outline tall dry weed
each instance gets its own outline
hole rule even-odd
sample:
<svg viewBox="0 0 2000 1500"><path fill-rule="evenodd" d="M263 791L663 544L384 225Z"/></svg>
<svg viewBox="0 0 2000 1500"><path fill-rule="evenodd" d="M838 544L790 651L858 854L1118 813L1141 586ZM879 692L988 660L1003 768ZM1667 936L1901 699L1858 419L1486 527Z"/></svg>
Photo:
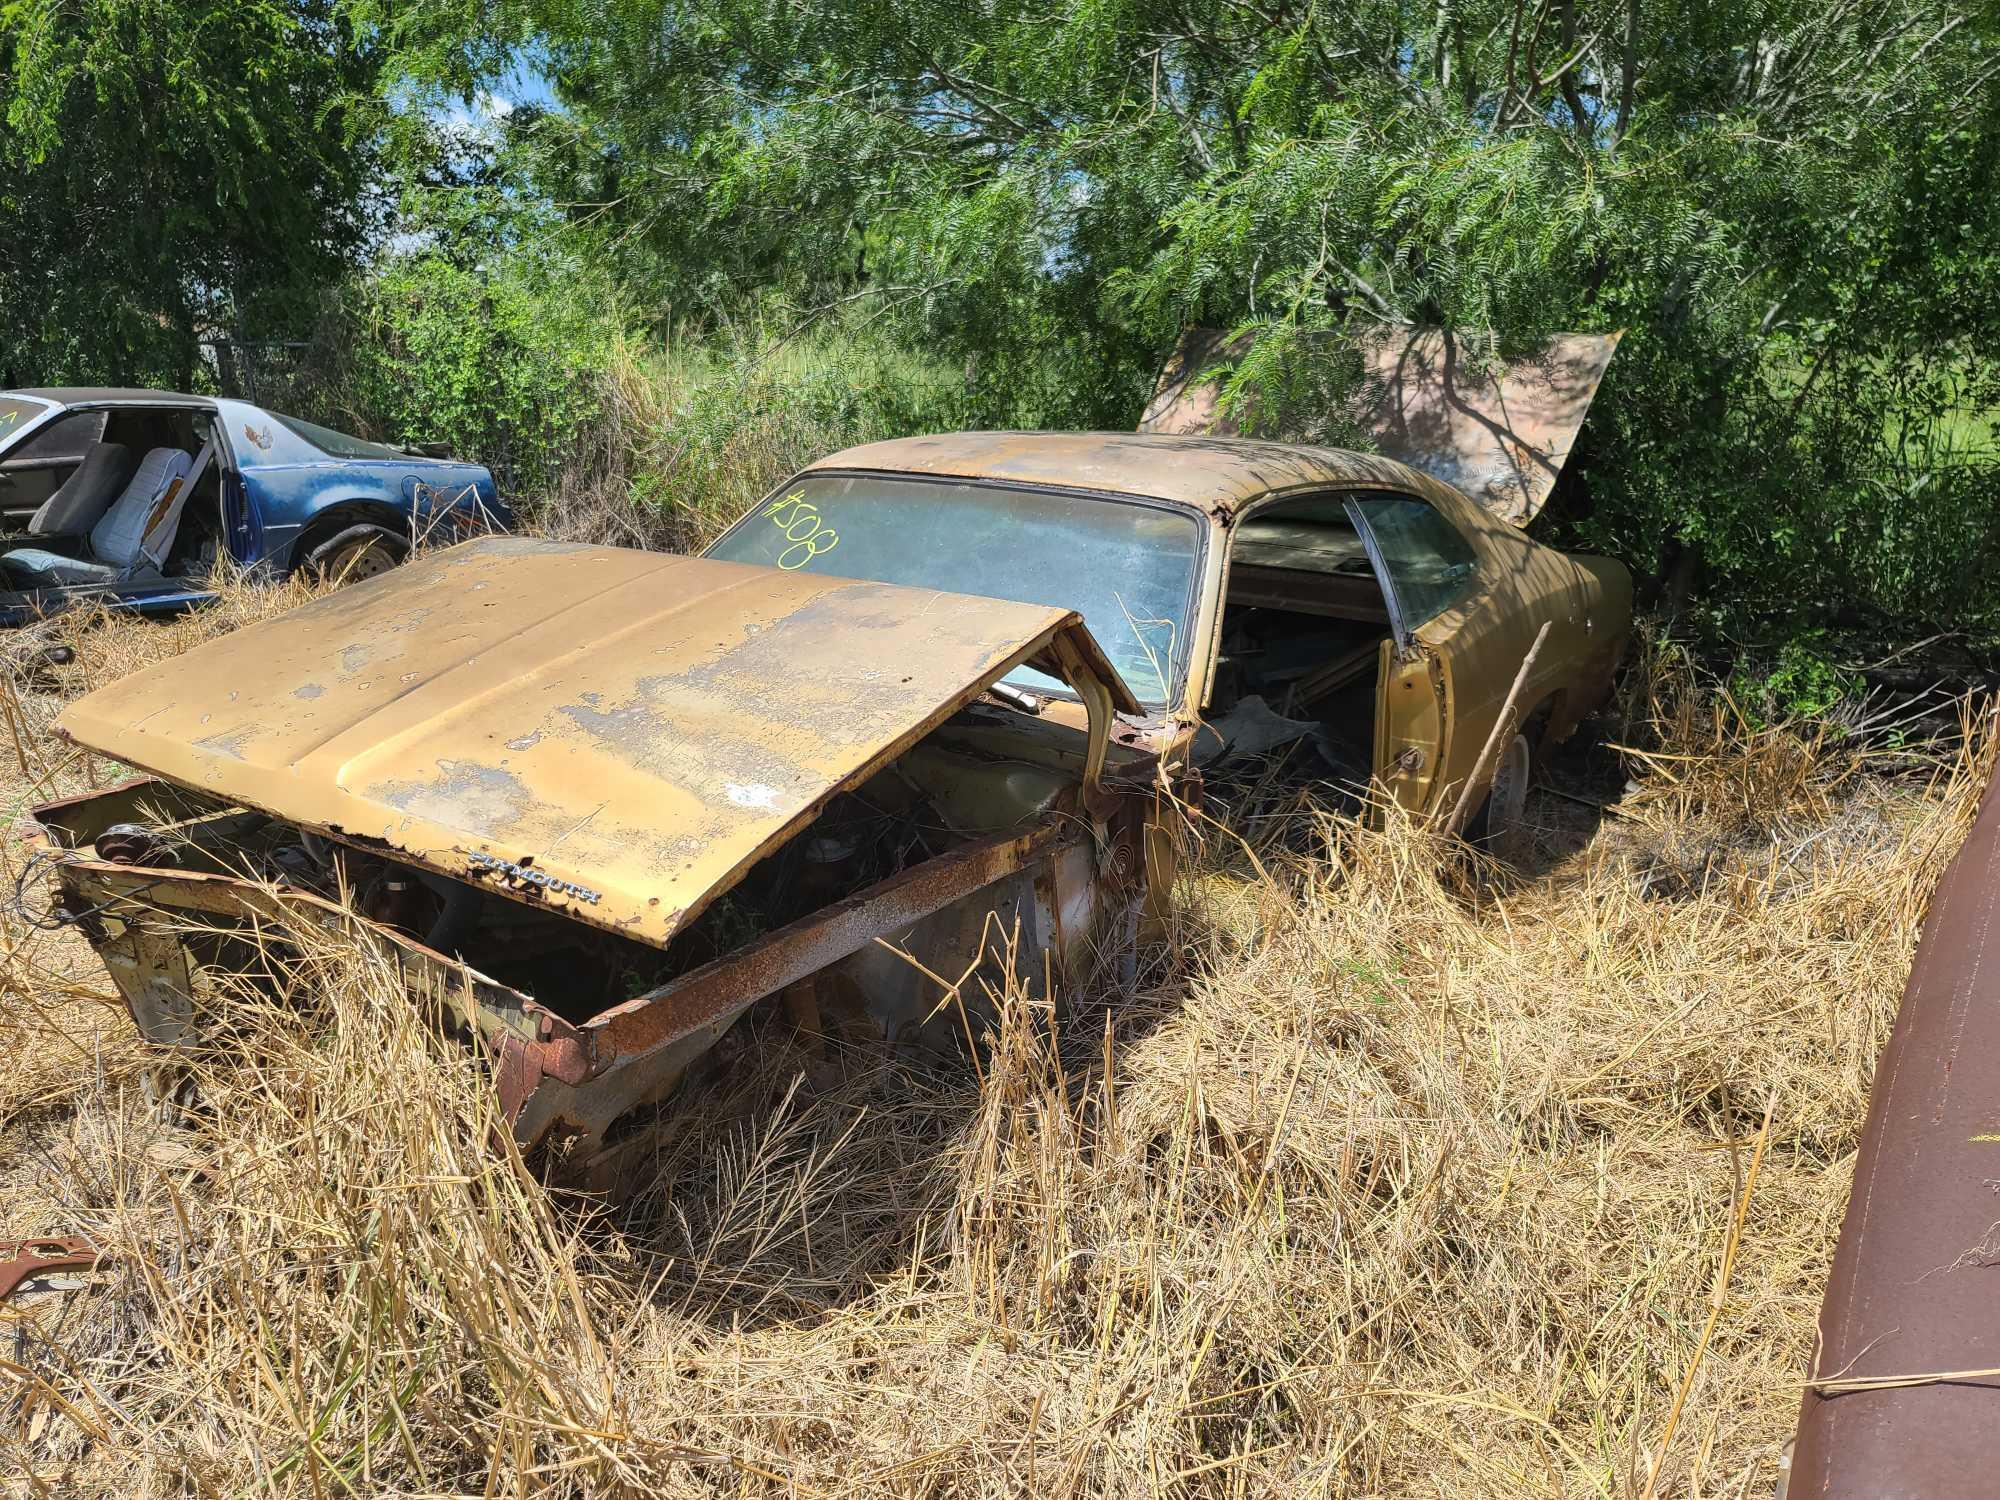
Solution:
<svg viewBox="0 0 2000 1500"><path fill-rule="evenodd" d="M731 1038L721 1076L690 1094L632 1203L615 1213L550 1195L503 1142L481 1067L421 1022L376 954L305 931L269 933L281 987L219 995L228 1044L193 1062L191 1087L156 1081L80 943L8 918L0 1013L0 1233L85 1232L113 1255L94 1285L12 1308L0 1373L0 1441L20 1494L1640 1495L1757 1494L1791 1422L1867 1089L1930 887L1962 834L1992 750L1979 720L1948 749L1886 765L1859 741L1752 725L1658 654L1637 668L1619 738L1630 786L1599 810L1544 793L1545 866L1524 878L1469 863L1419 826L1370 827L1306 808L1260 828L1256 862L1222 839L1188 879L1171 956L1153 954L1138 985L1071 996L1063 1014L1013 991L978 1061L942 1070L810 1050L773 1018ZM73 634L77 663L16 673L19 718L32 737L67 692L225 622L218 614L164 632L117 622ZM25 752L34 795L79 789L93 773L36 740ZM1743 1229L1706 1345L1726 1243L1740 1211ZM283 602L244 593L237 618Z"/></svg>

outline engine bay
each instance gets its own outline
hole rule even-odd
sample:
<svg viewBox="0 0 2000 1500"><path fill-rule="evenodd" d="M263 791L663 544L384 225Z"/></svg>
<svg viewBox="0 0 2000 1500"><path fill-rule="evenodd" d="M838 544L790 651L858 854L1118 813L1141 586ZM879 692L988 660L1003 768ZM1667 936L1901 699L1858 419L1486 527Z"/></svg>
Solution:
<svg viewBox="0 0 2000 1500"><path fill-rule="evenodd" d="M114 864L232 876L346 905L375 924L528 996L565 1020L580 1023L922 863L981 838L1016 831L1075 803L1085 741L1079 730L991 701L972 704L865 781L828 799L805 826L731 882L661 947L585 922L534 885L508 879L464 878L419 864L382 842L304 827L165 782L149 782L84 800L72 821L47 808L41 821L60 842Z"/></svg>

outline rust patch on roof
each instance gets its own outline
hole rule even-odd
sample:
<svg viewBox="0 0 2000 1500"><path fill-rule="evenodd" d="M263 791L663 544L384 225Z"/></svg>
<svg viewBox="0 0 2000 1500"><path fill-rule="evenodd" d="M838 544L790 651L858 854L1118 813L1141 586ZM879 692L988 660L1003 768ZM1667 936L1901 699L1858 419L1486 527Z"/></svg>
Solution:
<svg viewBox="0 0 2000 1500"><path fill-rule="evenodd" d="M817 461L807 470L857 470L906 473L1080 489L1176 501L1227 514L1271 491L1309 485L1367 485L1420 488L1425 480L1410 468L1385 458L1337 449L1268 442L1241 437L1140 431L1135 433L967 432L883 441L844 450Z"/></svg>

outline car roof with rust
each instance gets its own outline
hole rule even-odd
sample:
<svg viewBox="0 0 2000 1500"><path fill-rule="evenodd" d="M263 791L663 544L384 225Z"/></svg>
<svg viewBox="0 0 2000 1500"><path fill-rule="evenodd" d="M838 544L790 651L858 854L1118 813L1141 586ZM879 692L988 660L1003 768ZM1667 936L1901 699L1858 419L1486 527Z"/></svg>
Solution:
<svg viewBox="0 0 2000 1500"><path fill-rule="evenodd" d="M22 388L0 391L0 394L25 396L52 402L64 406L98 403L161 403L208 407L214 405L214 398L175 392L142 388L80 387Z"/></svg>
<svg viewBox="0 0 2000 1500"><path fill-rule="evenodd" d="M1345 450L1191 434L981 431L891 439L842 450L814 462L808 470L868 470L1082 488L1183 502L1231 512L1272 491L1319 484L1389 486L1423 492L1435 488L1437 482L1396 461Z"/></svg>

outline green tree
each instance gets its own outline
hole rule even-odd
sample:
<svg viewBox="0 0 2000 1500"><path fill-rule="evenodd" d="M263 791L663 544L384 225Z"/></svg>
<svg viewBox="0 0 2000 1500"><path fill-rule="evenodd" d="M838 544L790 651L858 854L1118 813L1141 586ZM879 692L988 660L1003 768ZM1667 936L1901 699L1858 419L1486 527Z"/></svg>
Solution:
<svg viewBox="0 0 2000 1500"><path fill-rule="evenodd" d="M364 0L356 7L421 86L464 93L489 84L531 48L565 107L516 122L507 164L519 186L600 229L636 307L663 316L720 315L749 288L813 309L857 297L899 318L923 347L967 359L992 415L1061 425L1130 424L1158 360L1188 321L1257 329L1246 383L1299 388L1300 333L1380 320L1448 325L1478 350L1525 344L1556 329L1628 330L1580 478L1592 503L1576 531L1651 570L1699 561L1730 596L1762 607L1835 599L1958 622L2000 621L1986 545L1995 507L1992 426L2000 198L1993 194L1999 19L1966 0L1139 0L1092 0L1070 7L926 0L802 6L770 0Z"/></svg>
<svg viewBox="0 0 2000 1500"><path fill-rule="evenodd" d="M379 53L362 43L331 0L0 0L0 382L192 382L203 335L238 328L256 337L282 336L310 317L316 293L355 261L375 211L372 141L354 130L378 74Z"/></svg>

